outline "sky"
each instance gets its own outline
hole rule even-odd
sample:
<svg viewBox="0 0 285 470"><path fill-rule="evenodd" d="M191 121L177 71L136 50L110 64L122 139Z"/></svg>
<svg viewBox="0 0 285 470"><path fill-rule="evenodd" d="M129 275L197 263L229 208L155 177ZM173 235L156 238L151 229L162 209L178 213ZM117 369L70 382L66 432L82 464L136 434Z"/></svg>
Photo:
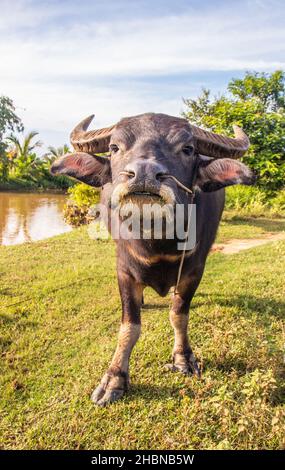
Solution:
<svg viewBox="0 0 285 470"><path fill-rule="evenodd" d="M60 0L0 0L0 95L6 95L13 99L17 114L23 119L25 131L38 130L44 151L48 145L58 146L68 142L70 131L82 118L95 113L94 126L99 127L113 124L123 117L148 112L160 112L179 116L184 109L182 98L196 98L203 87L211 89L214 96L225 92L228 81L233 77L242 77L247 70L264 71L268 72L278 69L285 69L285 0L135 0Z"/></svg>

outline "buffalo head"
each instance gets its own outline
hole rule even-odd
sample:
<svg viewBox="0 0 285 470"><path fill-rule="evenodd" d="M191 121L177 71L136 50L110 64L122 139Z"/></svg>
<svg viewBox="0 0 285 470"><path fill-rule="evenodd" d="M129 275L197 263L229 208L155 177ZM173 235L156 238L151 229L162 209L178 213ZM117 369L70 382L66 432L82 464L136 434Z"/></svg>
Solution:
<svg viewBox="0 0 285 470"><path fill-rule="evenodd" d="M122 119L114 126L98 130L88 131L88 127L94 116L89 117L80 123L71 133L71 142L76 152L65 156L54 162L51 170L53 174L65 174L92 186L101 187L109 183L113 200L119 204L122 199L130 197L137 201L151 202L159 198L169 204L185 202L186 194L168 175L173 176L188 188L192 183L194 164L197 170L195 185L203 191L214 191L223 187L239 183L250 184L252 177L250 170L236 159L242 156L248 148L249 140L240 127L234 126L235 138L230 138L209 132L190 124L187 120L162 114L148 113L140 115ZM106 157L97 154L109 152Z"/></svg>

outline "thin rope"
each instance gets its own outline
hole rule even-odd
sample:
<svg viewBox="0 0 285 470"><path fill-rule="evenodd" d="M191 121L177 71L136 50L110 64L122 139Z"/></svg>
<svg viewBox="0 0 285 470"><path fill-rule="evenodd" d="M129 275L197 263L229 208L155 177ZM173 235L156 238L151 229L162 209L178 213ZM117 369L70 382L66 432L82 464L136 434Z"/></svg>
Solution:
<svg viewBox="0 0 285 470"><path fill-rule="evenodd" d="M184 243L181 259L179 265L178 273L177 278L176 284L174 290L174 295L178 295L178 288L180 281L182 273L185 258L186 254L188 241L189 237L191 218L192 214L192 210L194 195L192 191L191 192L190 211L188 215L187 232L186 237Z"/></svg>
<svg viewBox="0 0 285 470"><path fill-rule="evenodd" d="M170 174L160 175L161 180L162 179L166 179L170 178L175 181L176 184L189 194L191 195L190 200L190 212L188 215L187 232L186 237L184 243L182 254L179 265L177 279L176 284L174 288L174 295L178 295L178 288L180 281L186 254L189 237L190 227L192 212L193 202L195 194L194 194L193 190L187 187L182 183L174 176ZM133 176L133 173L126 171L121 171L119 175L124 174L128 176ZM191 186L193 187L193 181Z"/></svg>
<svg viewBox="0 0 285 470"><path fill-rule="evenodd" d="M168 174L160 176L164 179L169 178L170 178L174 180L176 184L189 194L191 195L190 198L190 212L188 215L187 232L186 237L184 243L181 259L179 265L177 279L176 284L174 288L174 295L178 295L178 286L179 286L185 259L189 237L190 227L192 212L193 202L195 194L192 188L193 188L194 184L194 179L196 175L196 167L195 165L195 170L193 174L193 180L192 178L191 188L186 187L183 183L180 182L177 178L172 175Z"/></svg>
<svg viewBox="0 0 285 470"><path fill-rule="evenodd" d="M163 175L159 178L164 179L170 178L174 180L176 184L182 188L184 190L190 194L194 194L193 193L192 189L191 189L187 187L182 183L175 177L173 175L168 174L164 175Z"/></svg>
<svg viewBox="0 0 285 470"><path fill-rule="evenodd" d="M170 178L174 180L176 184L182 188L182 189L191 194L194 192L189 188L187 187L182 183L174 176L170 174L165 174L160 176L160 179L166 179ZM130 176L134 175L131 172L125 171L121 171L119 174Z"/></svg>

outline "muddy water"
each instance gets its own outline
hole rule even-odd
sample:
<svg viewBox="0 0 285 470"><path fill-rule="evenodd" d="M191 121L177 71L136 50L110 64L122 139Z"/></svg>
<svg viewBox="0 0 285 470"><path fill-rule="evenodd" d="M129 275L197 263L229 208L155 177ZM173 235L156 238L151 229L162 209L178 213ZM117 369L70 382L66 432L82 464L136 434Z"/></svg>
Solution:
<svg viewBox="0 0 285 470"><path fill-rule="evenodd" d="M13 245L47 238L72 230L65 222L62 215L63 206L65 205L66 196L59 194L42 194L24 193L0 192L0 245Z"/></svg>

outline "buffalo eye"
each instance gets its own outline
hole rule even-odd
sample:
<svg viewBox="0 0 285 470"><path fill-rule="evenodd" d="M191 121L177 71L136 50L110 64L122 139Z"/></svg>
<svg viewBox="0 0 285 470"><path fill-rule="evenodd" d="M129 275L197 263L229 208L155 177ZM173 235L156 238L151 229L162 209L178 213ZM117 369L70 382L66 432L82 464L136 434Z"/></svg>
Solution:
<svg viewBox="0 0 285 470"><path fill-rule="evenodd" d="M186 156L190 156L192 155L194 151L194 147L191 145L186 145L188 146L184 146L182 150L184 154L188 155Z"/></svg>
<svg viewBox="0 0 285 470"><path fill-rule="evenodd" d="M114 153L118 152L119 148L116 144L111 144L110 147L109 146L111 152Z"/></svg>

